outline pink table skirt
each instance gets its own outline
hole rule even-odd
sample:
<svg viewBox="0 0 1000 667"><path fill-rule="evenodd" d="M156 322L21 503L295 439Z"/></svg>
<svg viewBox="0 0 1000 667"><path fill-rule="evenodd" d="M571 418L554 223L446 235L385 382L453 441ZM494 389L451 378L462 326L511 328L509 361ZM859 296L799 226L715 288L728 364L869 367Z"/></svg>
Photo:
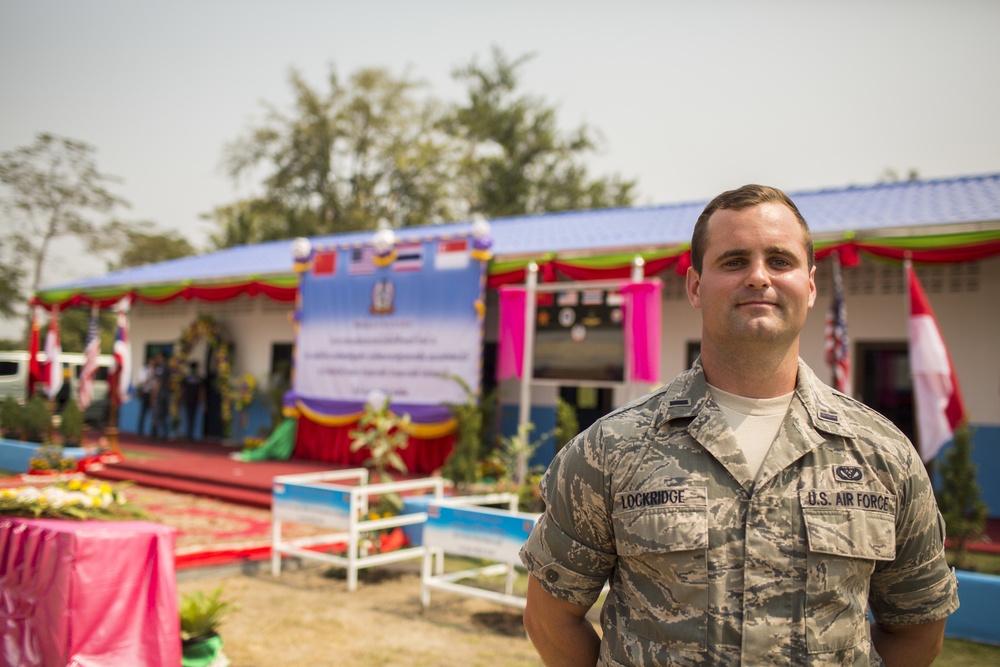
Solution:
<svg viewBox="0 0 1000 667"><path fill-rule="evenodd" d="M174 566L175 529L147 522L33 520L0 516L0 665L24 667L178 667L181 659L178 605Z"/></svg>

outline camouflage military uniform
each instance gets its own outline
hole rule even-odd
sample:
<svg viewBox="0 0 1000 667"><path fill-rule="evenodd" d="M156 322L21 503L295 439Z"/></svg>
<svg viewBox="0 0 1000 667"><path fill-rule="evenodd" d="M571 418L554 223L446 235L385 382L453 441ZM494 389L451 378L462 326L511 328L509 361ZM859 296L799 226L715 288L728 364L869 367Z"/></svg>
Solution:
<svg viewBox="0 0 1000 667"><path fill-rule="evenodd" d="M754 481L730 428L709 392L700 363L666 387L610 414L573 440L554 460L542 484L547 510L520 553L525 565L551 595L582 605L595 603L606 580L611 588L602 612L601 665L882 665L871 644L867 614L869 602L875 619L888 624L913 624L944 618L958 607L956 579L943 558L944 526L923 467L913 447L889 421L863 405L825 386L801 360L795 395L772 448Z"/></svg>

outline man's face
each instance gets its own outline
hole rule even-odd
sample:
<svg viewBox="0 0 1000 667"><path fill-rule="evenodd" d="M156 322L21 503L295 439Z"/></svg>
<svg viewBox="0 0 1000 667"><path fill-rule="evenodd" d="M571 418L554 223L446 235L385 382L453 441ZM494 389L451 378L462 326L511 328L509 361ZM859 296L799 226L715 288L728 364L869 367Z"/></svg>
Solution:
<svg viewBox="0 0 1000 667"><path fill-rule="evenodd" d="M717 343L773 342L791 345L797 338L816 296L814 269L809 268L804 232L794 213L783 204L766 203L741 210L718 210L708 219L708 231L701 276L689 267L687 275L687 292L692 305L702 311L704 338Z"/></svg>

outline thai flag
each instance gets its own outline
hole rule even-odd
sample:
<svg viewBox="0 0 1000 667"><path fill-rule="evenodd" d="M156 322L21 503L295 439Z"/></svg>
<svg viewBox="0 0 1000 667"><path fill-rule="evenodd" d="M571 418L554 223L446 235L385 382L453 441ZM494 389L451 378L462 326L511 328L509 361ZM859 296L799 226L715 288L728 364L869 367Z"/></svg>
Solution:
<svg viewBox="0 0 1000 667"><path fill-rule="evenodd" d="M128 401L131 373L131 351L128 336L126 308L121 306L118 311L117 328L113 345L114 367L113 375L114 381L110 389L114 400L120 404Z"/></svg>
<svg viewBox="0 0 1000 667"><path fill-rule="evenodd" d="M86 410L92 401L94 381L98 367L98 357L100 350L100 340L98 332L98 311L96 307L92 311L85 341L84 353L85 359L80 373L78 393L78 399L81 410Z"/></svg>
<svg viewBox="0 0 1000 667"><path fill-rule="evenodd" d="M833 265L834 297L827 314L825 330L825 361L831 368L833 372L833 387L844 394L850 394L850 380L851 368L849 350L849 339L847 327L847 315L839 256L834 255L832 259Z"/></svg>
<svg viewBox="0 0 1000 667"><path fill-rule="evenodd" d="M397 256L392 266L394 271L401 272L420 271L423 266L423 256L424 248L422 243L403 243L396 246Z"/></svg>
<svg viewBox="0 0 1000 667"><path fill-rule="evenodd" d="M921 458L925 463L934 459L945 443L949 441L966 416L957 376L931 307L912 267L907 260L905 270L909 285L910 314L909 319L909 354L915 399L915 408Z"/></svg>

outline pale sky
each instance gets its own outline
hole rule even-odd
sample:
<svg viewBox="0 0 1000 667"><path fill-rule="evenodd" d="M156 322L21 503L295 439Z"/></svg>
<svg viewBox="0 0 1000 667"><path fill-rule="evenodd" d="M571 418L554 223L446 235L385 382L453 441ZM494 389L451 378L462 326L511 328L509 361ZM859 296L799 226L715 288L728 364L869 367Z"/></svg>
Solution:
<svg viewBox="0 0 1000 667"><path fill-rule="evenodd" d="M449 73L475 56L485 63L494 43L512 57L532 51L537 56L523 70L523 90L556 105L564 131L586 122L603 133L604 149L590 163L594 175L616 173L638 180L639 204L663 204L705 199L750 181L794 191L875 183L889 167L902 174L913 167L925 178L962 176L1000 171L999 1L990 0L689 1L638 0L596 1L351 0L51 1L0 1L0 151L28 145L41 130L93 144L99 169L124 180L113 190L133 205L121 218L153 220L162 229L176 229L203 249L209 227L198 216L243 194L220 169L223 145L241 136L262 116L262 100L287 110L292 98L286 76L293 65L323 92L330 62L343 77L365 66L379 66L426 81L430 92L441 99L461 101L463 89ZM101 262L79 260L58 247L42 282L52 285L104 273Z"/></svg>

